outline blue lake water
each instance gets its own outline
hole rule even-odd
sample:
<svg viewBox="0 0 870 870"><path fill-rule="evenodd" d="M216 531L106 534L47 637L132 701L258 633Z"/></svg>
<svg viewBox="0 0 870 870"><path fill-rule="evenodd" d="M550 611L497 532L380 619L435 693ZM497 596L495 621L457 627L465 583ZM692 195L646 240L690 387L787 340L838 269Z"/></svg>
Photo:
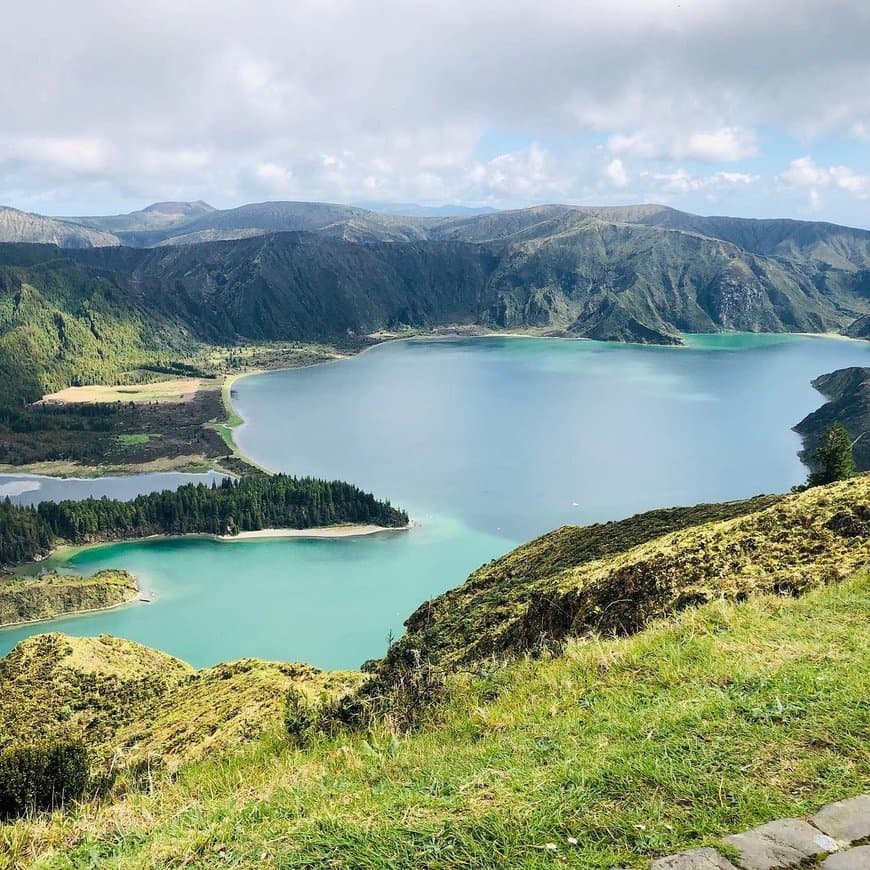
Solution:
<svg viewBox="0 0 870 870"><path fill-rule="evenodd" d="M112 633L163 649L200 666L244 656L307 661L322 667L353 667L384 652L389 633L400 633L403 619L422 601L463 581L471 570L528 538L559 525L619 518L647 508L737 498L786 489L806 478L797 454L801 442L790 427L824 401L808 382L817 375L849 365L870 365L870 343L800 336L690 336L688 348L665 348L580 341L516 338L414 340L383 345L347 361L244 378L236 383L236 404L246 423L236 431L238 443L253 459L274 470L349 480L406 508L419 524L414 530L354 539L223 542L196 538L103 546L78 553L66 567L87 573L107 566L131 569L155 596L154 603L55 621L50 628L76 634ZM48 629L44 625L0 631L0 655L25 636Z"/></svg>
<svg viewBox="0 0 870 870"><path fill-rule="evenodd" d="M144 474L96 478L59 478L29 474L0 474L0 499L9 498L13 504L31 506L43 501L55 501L103 496L115 499L128 500L138 495L168 489L175 489L184 484L220 482L225 476L215 472L200 473L157 472Z"/></svg>

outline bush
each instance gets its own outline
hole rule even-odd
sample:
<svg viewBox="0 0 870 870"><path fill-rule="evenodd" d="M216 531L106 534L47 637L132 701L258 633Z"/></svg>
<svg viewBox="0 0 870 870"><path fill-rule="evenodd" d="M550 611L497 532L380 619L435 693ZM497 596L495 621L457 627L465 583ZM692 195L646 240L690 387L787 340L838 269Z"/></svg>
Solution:
<svg viewBox="0 0 870 870"><path fill-rule="evenodd" d="M318 706L312 703L303 692L292 686L287 693L284 722L287 733L296 745L301 746L306 745L312 734L316 732L319 720L319 711Z"/></svg>
<svg viewBox="0 0 870 870"><path fill-rule="evenodd" d="M22 815L30 811L52 810L83 797L90 781L90 766L88 749L80 740L64 739L47 741L14 744L0 752L0 817L9 818Z"/></svg>

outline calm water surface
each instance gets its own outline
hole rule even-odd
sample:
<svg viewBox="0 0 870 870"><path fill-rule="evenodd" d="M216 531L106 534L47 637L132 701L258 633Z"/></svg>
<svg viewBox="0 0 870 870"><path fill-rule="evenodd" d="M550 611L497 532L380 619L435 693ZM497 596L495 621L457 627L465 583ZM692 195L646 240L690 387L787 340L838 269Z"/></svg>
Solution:
<svg viewBox="0 0 870 870"><path fill-rule="evenodd" d="M412 531L348 540L281 540L223 543L205 539L164 540L105 546L81 552L66 566L85 573L114 565L132 570L155 596L155 603L56 621L50 627L75 634L113 633L161 648L200 666L244 656L307 661L323 667L353 667L384 652L389 632L400 633L403 619L425 599L461 582L471 570L520 542L557 525L615 519L651 507L728 499L787 489L807 474L796 455L801 442L789 428L824 400L808 384L818 374L849 365L870 365L870 343L791 336L698 336L685 348L656 348L592 342L502 338L421 340L392 343L339 363L249 377L236 383L238 409L247 422L236 432L241 448L257 461L275 470L348 479L407 508L420 525ZM0 631L0 655L23 638L46 627Z"/></svg>
<svg viewBox="0 0 870 870"><path fill-rule="evenodd" d="M43 501L57 501L67 499L82 499L90 497L106 497L115 499L128 500L142 494L177 488L183 484L219 482L226 476L215 472L198 474L175 472L156 472L144 474L97 478L60 478L28 474L0 474L0 499L9 498L13 504L31 506Z"/></svg>

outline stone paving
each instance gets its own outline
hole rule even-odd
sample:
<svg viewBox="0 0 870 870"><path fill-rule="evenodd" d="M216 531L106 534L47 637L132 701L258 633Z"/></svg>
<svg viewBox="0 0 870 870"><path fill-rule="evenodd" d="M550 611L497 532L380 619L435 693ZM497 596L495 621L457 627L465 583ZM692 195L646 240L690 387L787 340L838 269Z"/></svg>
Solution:
<svg viewBox="0 0 870 870"><path fill-rule="evenodd" d="M826 805L808 820L796 819L780 819L750 830L724 838L722 842L738 857L730 859L713 848L696 849L656 860L652 864L652 870L783 870L801 867L817 867L821 870L870 870L870 845L862 842L870 840L870 793Z"/></svg>

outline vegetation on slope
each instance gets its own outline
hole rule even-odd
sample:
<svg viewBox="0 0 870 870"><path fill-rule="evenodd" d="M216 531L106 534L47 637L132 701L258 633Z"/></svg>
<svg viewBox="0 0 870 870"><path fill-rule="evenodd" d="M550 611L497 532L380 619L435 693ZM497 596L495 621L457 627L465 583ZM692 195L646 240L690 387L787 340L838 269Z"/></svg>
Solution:
<svg viewBox="0 0 870 870"><path fill-rule="evenodd" d="M818 465L815 455L822 445L825 434L832 425L839 424L843 426L854 443L852 449L856 469L860 471L870 471L870 367L851 367L820 376L813 381L813 386L829 400L822 407L811 413L795 426L795 430L802 436L804 443L801 459L815 469Z"/></svg>
<svg viewBox="0 0 870 870"><path fill-rule="evenodd" d="M136 597L139 591L133 576L125 571L105 570L88 577L72 575L62 575L52 572L32 578L10 576L0 577L0 626L21 622L52 619L65 614L108 608L130 601Z"/></svg>
<svg viewBox="0 0 870 870"><path fill-rule="evenodd" d="M866 628L870 612L870 580L863 576L812 591L803 598L760 594L740 603L718 600L660 622L628 639L583 638L570 641L559 656L491 664L482 674L452 676L442 703L416 733L398 737L380 725L365 732L318 739L304 749L268 736L239 753L207 756L202 762L183 766L170 784L131 792L117 801L82 806L70 815L20 821L0 829L11 866L55 867L352 867L565 866L583 868L637 866L645 859L717 841L720 836L779 817L808 815L824 802L865 791L870 781L867 746L870 683Z"/></svg>
<svg viewBox="0 0 870 870"><path fill-rule="evenodd" d="M154 771L173 771L180 763L249 742L265 732L278 733L286 693L292 688L316 698L322 694L350 691L359 681L359 675L342 672L322 672L311 666L243 660L197 671L173 657L126 640L110 637L76 638L54 633L30 637L0 661L0 691L5 699L0 712L0 749L63 737L84 740L90 751L95 775L119 768L136 778L142 762ZM134 783L111 783L120 789Z"/></svg>
<svg viewBox="0 0 870 870"><path fill-rule="evenodd" d="M409 524L406 513L348 483L276 474L252 476L236 480L225 478L220 485L187 484L175 489L140 495L129 501L101 498L42 502L35 508L13 506L8 499L0 505L0 565L29 560L45 552L47 542L81 543L143 537L159 534L175 535L193 533L232 535L240 532L270 528L288 528L301 529L350 523L400 527Z"/></svg>
<svg viewBox="0 0 870 870"><path fill-rule="evenodd" d="M420 606L406 623L407 633L393 646L383 661L372 666L377 676L369 690L374 697L405 684L420 662L442 670L469 666L495 656L517 656L563 642L568 637L591 633L610 635L634 633L652 620L713 599L739 600L756 593L796 594L843 577L863 567L870 557L870 475L788 496L643 514L621 522L582 528L567 527L544 536L477 570L464 584Z"/></svg>

